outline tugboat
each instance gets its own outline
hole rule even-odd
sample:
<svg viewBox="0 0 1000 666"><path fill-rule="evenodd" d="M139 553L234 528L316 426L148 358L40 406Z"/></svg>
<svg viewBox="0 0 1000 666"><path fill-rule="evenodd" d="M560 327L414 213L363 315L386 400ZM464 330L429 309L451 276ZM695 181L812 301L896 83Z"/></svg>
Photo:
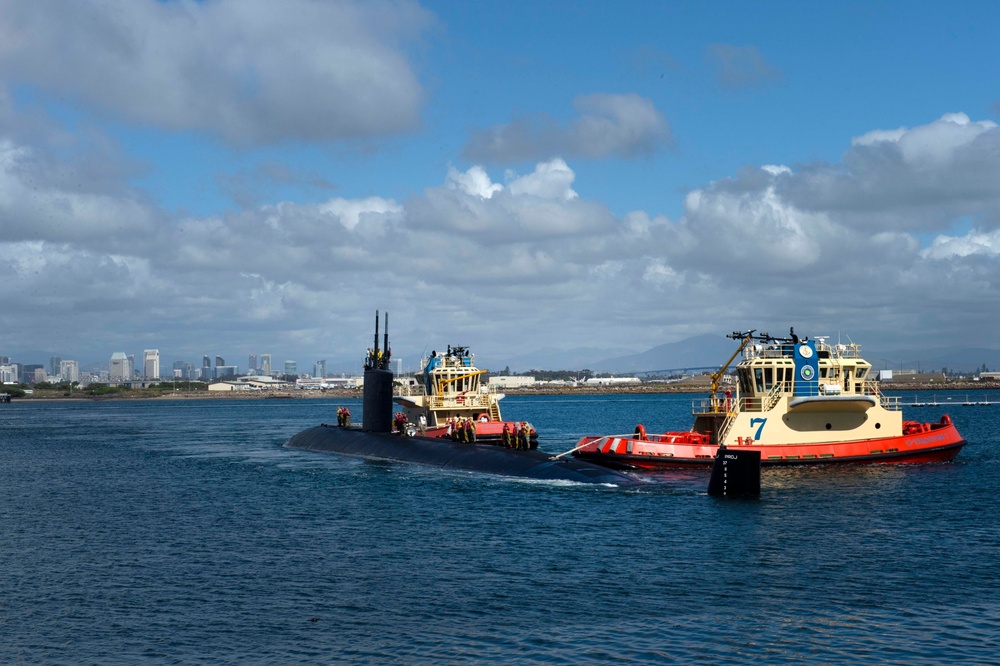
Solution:
<svg viewBox="0 0 1000 666"><path fill-rule="evenodd" d="M871 365L861 357L858 344L827 344L826 338L799 338L791 328L789 337L779 338L753 331L735 332L726 337L739 341L739 348L712 377L711 394L693 402L694 425L687 431L648 434L640 423L632 434L583 437L572 452L575 457L617 469L645 470L710 465L722 445L729 451L758 451L762 466L846 463L919 463L951 461L966 443L946 414L936 424L904 420L898 398L882 394L879 383L870 376ZM736 382L726 383L724 392L719 391L728 367L742 353L743 357L736 367Z"/></svg>
<svg viewBox="0 0 1000 666"><path fill-rule="evenodd" d="M463 435L471 421L475 426L475 438L478 443L505 445L512 448L537 448L537 433L530 423L503 421L498 403L505 396L494 387L481 382L481 377L489 371L475 368L473 354L465 347L449 345L445 354L440 355L434 350L430 357L421 361L421 369L415 374L413 383L403 386L393 401L404 408L398 421L404 423L410 434L434 438L457 438L460 431Z"/></svg>

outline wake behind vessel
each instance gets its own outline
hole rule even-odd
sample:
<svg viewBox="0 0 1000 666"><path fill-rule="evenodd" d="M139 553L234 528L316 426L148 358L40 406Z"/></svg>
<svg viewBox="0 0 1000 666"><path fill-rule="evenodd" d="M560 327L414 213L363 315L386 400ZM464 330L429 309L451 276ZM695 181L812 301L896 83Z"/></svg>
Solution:
<svg viewBox="0 0 1000 666"><path fill-rule="evenodd" d="M952 460L966 443L946 414L937 424L904 420L898 397L886 396L870 375L871 365L860 356L858 344L828 345L824 339L812 340L797 337L792 329L787 339L749 331L726 336L740 341L739 348L712 378L711 396L693 403L694 423L690 430L648 435L640 424L632 434L582 437L572 454L577 458L619 469L658 469L712 464L721 444L733 451L758 451L763 465L788 465L877 462L886 463L920 463ZM731 362L742 353L744 358L737 364L735 381L720 395L720 383Z"/></svg>

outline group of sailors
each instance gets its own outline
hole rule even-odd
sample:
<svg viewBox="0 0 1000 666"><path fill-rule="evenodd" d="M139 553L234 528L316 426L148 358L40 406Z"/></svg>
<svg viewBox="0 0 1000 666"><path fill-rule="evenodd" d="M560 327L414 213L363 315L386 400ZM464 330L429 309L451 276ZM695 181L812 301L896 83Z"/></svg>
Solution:
<svg viewBox="0 0 1000 666"><path fill-rule="evenodd" d="M476 443L477 439L477 435L476 420L469 418L463 418L453 417L447 420L447 432L454 442Z"/></svg>
<svg viewBox="0 0 1000 666"><path fill-rule="evenodd" d="M531 435L534 431L530 424L523 422L516 422L512 430L509 423L505 423L501 435L501 444L506 448L521 450L528 450L532 448L531 443Z"/></svg>
<svg viewBox="0 0 1000 666"><path fill-rule="evenodd" d="M391 349L382 350L369 347L366 354L364 365L365 370L376 369L388 369L391 357Z"/></svg>
<svg viewBox="0 0 1000 666"><path fill-rule="evenodd" d="M337 411L338 426L343 427L350 427L350 423L351 415L350 410L346 407L339 407Z"/></svg>

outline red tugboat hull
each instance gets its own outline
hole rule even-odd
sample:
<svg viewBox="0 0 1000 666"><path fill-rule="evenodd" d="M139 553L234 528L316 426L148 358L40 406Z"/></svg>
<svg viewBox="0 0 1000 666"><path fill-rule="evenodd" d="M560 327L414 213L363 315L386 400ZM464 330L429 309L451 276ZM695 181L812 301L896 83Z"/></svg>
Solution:
<svg viewBox="0 0 1000 666"><path fill-rule="evenodd" d="M939 423L904 422L904 433L900 436L866 440L803 444L761 445L751 444L733 447L739 450L760 451L762 466L875 463L892 464L914 464L952 461L966 443L948 417L944 415ZM616 469L660 470L712 465L718 447L708 444L705 435L691 432L675 432L659 434L624 436L584 437L573 455L584 460Z"/></svg>

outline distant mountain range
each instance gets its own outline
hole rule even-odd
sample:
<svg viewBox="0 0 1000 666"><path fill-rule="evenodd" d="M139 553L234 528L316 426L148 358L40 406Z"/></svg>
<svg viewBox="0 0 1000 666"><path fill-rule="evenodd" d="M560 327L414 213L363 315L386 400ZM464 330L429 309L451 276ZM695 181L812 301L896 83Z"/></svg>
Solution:
<svg viewBox="0 0 1000 666"><path fill-rule="evenodd" d="M606 349L580 348L566 351L546 349L500 362L492 362L486 357L477 355L477 363L494 371L502 370L507 364L513 372L525 372L533 369L546 370L589 370L602 373L630 373L688 368L717 367L736 349L736 343L722 336L712 335L700 335L677 342L664 344L640 353L625 349Z"/></svg>

